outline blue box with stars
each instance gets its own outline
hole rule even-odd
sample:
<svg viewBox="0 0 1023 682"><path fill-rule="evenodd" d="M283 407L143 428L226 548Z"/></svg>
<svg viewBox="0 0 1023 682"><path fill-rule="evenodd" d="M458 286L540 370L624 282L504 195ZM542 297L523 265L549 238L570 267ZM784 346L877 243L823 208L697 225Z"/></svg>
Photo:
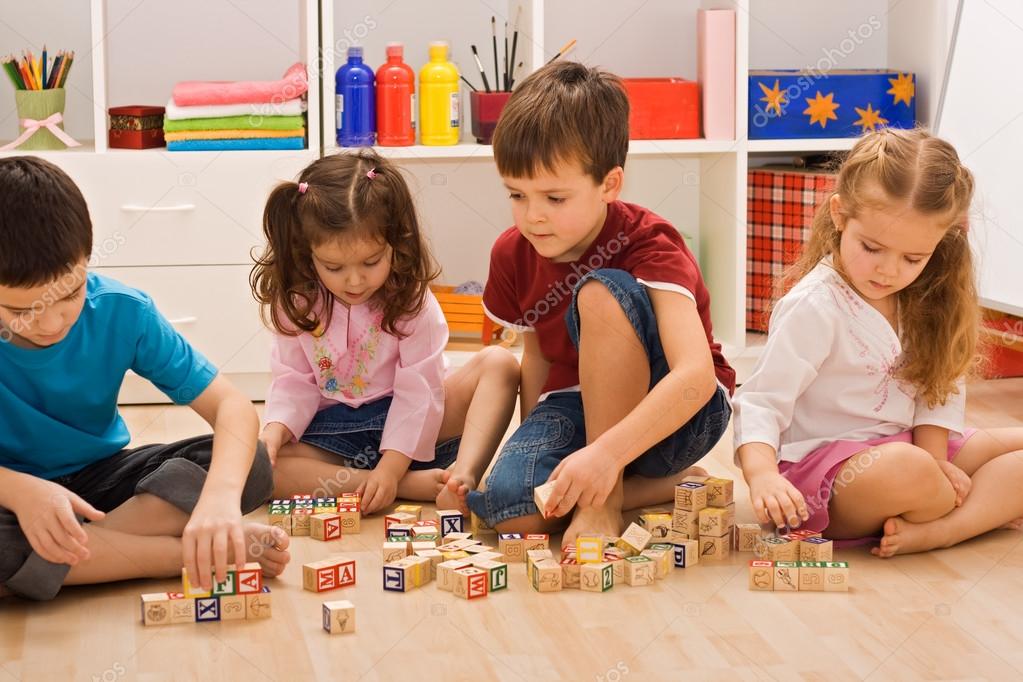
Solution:
<svg viewBox="0 0 1023 682"><path fill-rule="evenodd" d="M916 125L915 108L915 74L890 70L838 70L822 71L811 70L750 70L749 75L749 106L748 139L790 139L856 137L868 131L887 126L892 127L911 128Z"/></svg>

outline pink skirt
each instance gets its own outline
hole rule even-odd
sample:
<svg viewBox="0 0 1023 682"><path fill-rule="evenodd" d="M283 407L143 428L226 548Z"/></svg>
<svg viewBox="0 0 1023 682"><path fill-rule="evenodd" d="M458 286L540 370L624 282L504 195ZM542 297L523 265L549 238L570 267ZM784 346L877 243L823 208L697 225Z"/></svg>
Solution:
<svg viewBox="0 0 1023 682"><path fill-rule="evenodd" d="M838 440L827 444L808 454L799 462L780 461L779 472L803 494L810 514L809 519L799 527L822 533L829 524L829 503L837 488L841 489L849 481L837 480L843 465L853 458L853 471L859 465L866 469L872 459L871 447L887 443L900 442L912 443L912 431L905 431L894 435L865 441ZM975 433L977 429L966 429L962 438L949 438L947 460L952 461L969 438ZM836 541L835 546L855 546L877 541L879 537L864 538Z"/></svg>

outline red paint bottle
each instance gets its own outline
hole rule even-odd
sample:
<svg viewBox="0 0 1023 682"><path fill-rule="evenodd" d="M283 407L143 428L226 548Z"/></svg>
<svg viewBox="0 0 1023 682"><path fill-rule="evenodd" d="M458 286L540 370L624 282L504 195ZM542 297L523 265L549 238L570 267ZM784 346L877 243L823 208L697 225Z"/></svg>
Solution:
<svg viewBox="0 0 1023 682"><path fill-rule="evenodd" d="M403 60L403 45L399 43L389 43L386 48L387 62L378 68L376 75L377 99L377 144L381 146L409 146L415 144L415 113L417 109L415 101L415 73Z"/></svg>

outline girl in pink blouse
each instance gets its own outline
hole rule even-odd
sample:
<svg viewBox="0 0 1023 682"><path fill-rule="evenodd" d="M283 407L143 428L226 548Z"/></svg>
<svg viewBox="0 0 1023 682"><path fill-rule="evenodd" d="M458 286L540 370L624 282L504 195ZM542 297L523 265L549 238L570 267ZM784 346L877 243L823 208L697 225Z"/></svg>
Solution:
<svg viewBox="0 0 1023 682"><path fill-rule="evenodd" d="M263 220L267 246L252 272L252 289L274 334L271 363L273 378L266 404L262 437L275 467L275 497L309 493L322 496L354 491L361 493L364 513L374 513L399 498L436 501L438 508L465 510L465 495L477 485L508 426L518 389L518 363L507 350L489 346L456 371L448 373L443 353L449 334L439 304L427 286L437 273L420 230L411 194L398 169L369 150L319 159L302 172L298 182L280 183L269 196Z"/></svg>

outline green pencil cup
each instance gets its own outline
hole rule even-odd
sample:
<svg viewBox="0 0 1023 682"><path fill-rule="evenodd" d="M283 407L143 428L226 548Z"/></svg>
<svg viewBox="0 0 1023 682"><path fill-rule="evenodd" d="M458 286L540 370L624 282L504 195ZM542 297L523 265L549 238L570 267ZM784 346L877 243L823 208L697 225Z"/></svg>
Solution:
<svg viewBox="0 0 1023 682"><path fill-rule="evenodd" d="M41 121L56 113L63 114L65 106L65 89L61 88L40 90L15 90L16 109L19 122L19 133L24 132L24 128L20 127L20 120L25 119ZM41 127L17 148L24 150L53 150L66 148L65 144L44 127ZM64 129L63 123L57 123L58 127Z"/></svg>

